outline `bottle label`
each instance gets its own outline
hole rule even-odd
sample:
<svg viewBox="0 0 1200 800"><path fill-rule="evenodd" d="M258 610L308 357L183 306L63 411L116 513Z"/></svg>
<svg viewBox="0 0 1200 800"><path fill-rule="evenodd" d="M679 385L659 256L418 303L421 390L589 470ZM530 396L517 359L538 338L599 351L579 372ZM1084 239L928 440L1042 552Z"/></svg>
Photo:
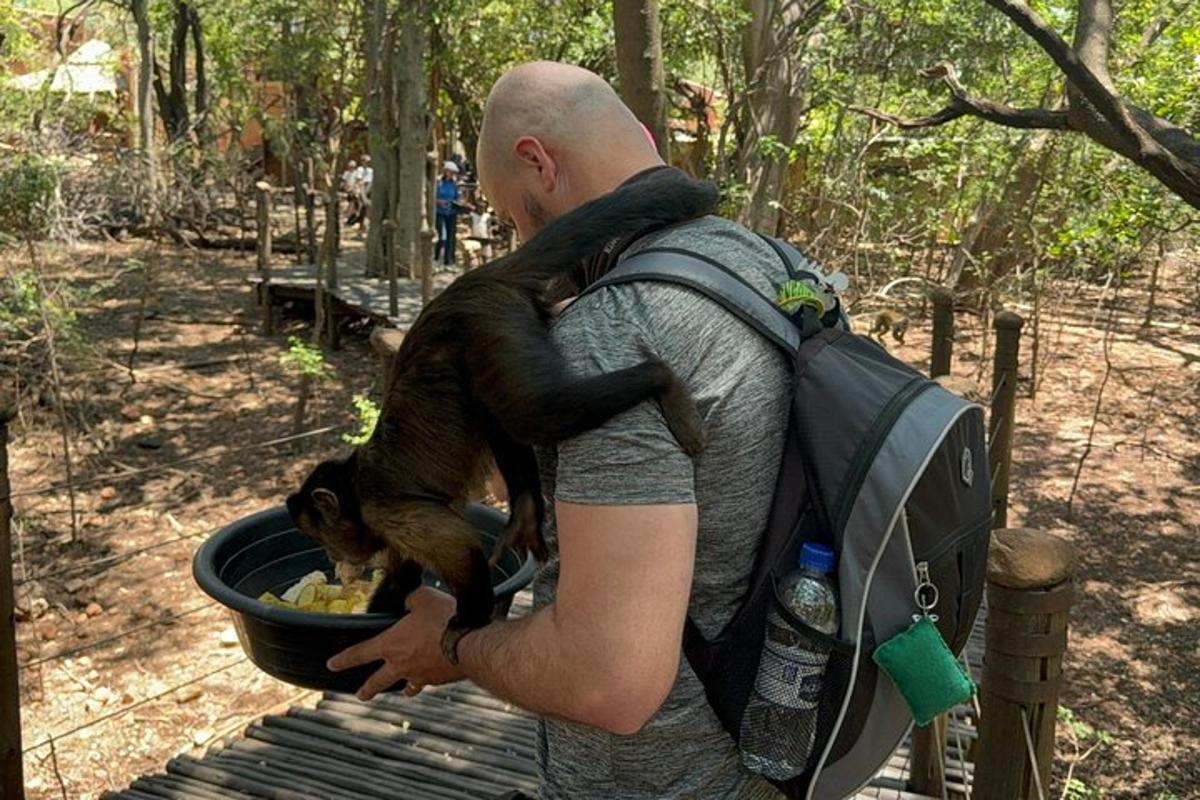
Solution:
<svg viewBox="0 0 1200 800"><path fill-rule="evenodd" d="M803 710L816 708L822 697L825 671L829 653L807 649L804 642L776 612L772 611L768 617L767 634L755 684L755 692L766 701L778 706Z"/></svg>

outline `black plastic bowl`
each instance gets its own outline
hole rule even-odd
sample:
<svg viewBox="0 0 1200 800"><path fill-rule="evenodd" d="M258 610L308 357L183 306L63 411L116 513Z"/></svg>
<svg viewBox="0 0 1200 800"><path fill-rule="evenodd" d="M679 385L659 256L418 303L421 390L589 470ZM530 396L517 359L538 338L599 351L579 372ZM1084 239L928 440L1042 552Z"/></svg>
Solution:
<svg viewBox="0 0 1200 800"><path fill-rule="evenodd" d="M250 515L218 531L197 550L193 562L194 579L206 593L229 609L240 642L248 657L261 669L279 679L301 687L352 692L379 666L375 664L333 673L324 666L328 658L351 645L372 637L398 621L396 616L378 613L332 614L277 607L260 602L257 597L268 590L278 596L307 573L320 569L332 578L334 569L323 549L296 528L284 506ZM514 551L507 551L492 572L496 617L506 617L514 595L529 583L537 567L531 557L523 562ZM469 504L465 515L477 528L488 553L508 517L487 505ZM426 574L426 583L437 584L436 576Z"/></svg>

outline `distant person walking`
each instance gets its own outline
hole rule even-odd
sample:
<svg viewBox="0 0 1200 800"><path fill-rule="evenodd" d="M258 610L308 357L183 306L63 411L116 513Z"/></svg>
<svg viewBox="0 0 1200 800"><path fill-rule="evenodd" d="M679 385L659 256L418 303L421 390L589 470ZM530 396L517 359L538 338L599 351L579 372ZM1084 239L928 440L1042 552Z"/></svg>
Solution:
<svg viewBox="0 0 1200 800"><path fill-rule="evenodd" d="M480 244L479 255L482 264L491 260L493 256L492 242L493 238L492 228L493 216L489 210L486 202L482 197L481 193L477 191L472 211L470 213L470 239Z"/></svg>
<svg viewBox="0 0 1200 800"><path fill-rule="evenodd" d="M359 227L359 237L365 235L371 204L371 189L373 181L373 169L370 163L370 155L363 155L363 165L356 169L355 180L358 196L358 201L360 212L357 220Z"/></svg>
<svg viewBox="0 0 1200 800"><path fill-rule="evenodd" d="M437 243L435 247L434 259L436 263L440 255L444 267L452 268L454 264L455 248L455 227L460 195L457 180L460 169L454 161L448 160L443 163L443 174L436 187L436 221Z"/></svg>
<svg viewBox="0 0 1200 800"><path fill-rule="evenodd" d="M348 160L345 171L341 174L341 191L346 197L349 210L346 221L346 225L352 225L357 221L361 211L357 186L357 162L353 160Z"/></svg>

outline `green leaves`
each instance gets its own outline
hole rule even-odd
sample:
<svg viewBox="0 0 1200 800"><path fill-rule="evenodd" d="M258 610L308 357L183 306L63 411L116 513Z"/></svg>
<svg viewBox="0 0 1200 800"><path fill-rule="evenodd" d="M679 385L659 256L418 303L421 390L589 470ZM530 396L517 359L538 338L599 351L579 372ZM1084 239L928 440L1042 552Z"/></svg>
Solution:
<svg viewBox="0 0 1200 800"><path fill-rule="evenodd" d="M317 381L326 380L332 378L334 374L332 368L326 363L319 347L307 343L295 336L288 336L289 350L280 357L280 362L286 369L295 374L306 376Z"/></svg>
<svg viewBox="0 0 1200 800"><path fill-rule="evenodd" d="M0 204L0 239L37 240L47 236L55 221L59 204L58 196L62 167L58 161L30 153L20 153L12 157L0 159L0 197L5 198Z"/></svg>
<svg viewBox="0 0 1200 800"><path fill-rule="evenodd" d="M351 398L356 414L358 426L357 430L351 434L343 434L341 438L345 443L356 446L364 444L370 439L374 431L380 415L380 407L366 396L356 394Z"/></svg>

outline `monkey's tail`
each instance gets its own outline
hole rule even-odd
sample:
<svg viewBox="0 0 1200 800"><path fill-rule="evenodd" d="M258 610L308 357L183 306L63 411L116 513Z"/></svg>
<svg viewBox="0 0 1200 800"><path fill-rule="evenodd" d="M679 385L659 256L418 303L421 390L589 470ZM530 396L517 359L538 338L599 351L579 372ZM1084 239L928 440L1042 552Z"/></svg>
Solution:
<svg viewBox="0 0 1200 800"><path fill-rule="evenodd" d="M715 212L718 200L718 189L713 182L695 180L678 169L669 168L659 170L629 185L621 187L553 220L534 237L503 261L503 271L522 279L549 280L575 267L582 261L595 255L614 237L697 218Z"/></svg>

